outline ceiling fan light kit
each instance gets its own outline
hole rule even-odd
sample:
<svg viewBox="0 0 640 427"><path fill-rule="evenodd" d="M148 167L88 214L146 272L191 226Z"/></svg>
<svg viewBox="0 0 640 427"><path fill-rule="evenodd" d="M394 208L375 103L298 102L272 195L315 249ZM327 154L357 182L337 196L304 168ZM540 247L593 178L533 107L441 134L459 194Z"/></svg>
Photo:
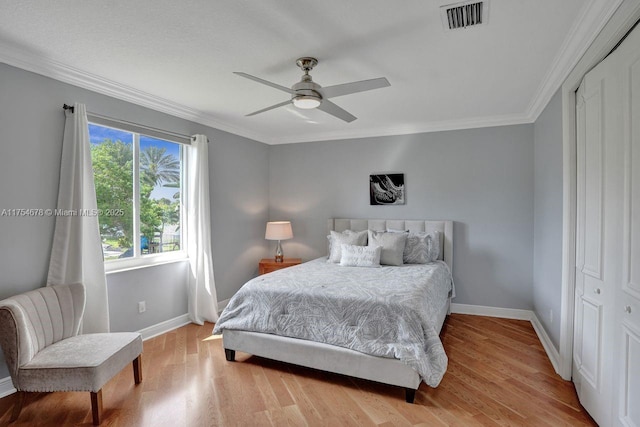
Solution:
<svg viewBox="0 0 640 427"><path fill-rule="evenodd" d="M294 105L298 108L303 109L310 109L317 108L321 103L321 97L317 96L307 95L298 95L293 97L292 101Z"/></svg>
<svg viewBox="0 0 640 427"><path fill-rule="evenodd" d="M283 106L291 104L300 109L312 109L317 108L346 122L351 122L357 118L327 99L334 97L386 87L390 85L386 78L380 78L337 85L324 88L313 81L310 72L318 63L318 59L311 57L303 57L296 60L296 64L304 73L300 81L294 84L291 89L242 72L234 72L238 75L288 93L291 95L291 99L254 112L246 116L251 116Z"/></svg>

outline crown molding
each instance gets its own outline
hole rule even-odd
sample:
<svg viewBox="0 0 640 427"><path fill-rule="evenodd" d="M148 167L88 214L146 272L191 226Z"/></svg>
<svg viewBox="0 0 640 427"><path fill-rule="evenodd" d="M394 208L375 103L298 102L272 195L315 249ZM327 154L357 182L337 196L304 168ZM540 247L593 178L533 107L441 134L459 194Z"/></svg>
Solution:
<svg viewBox="0 0 640 427"><path fill-rule="evenodd" d="M530 122L535 122L550 100L591 45L605 25L624 0L593 0L584 8L567 35L551 66L544 77L535 95L527 108L527 112Z"/></svg>
<svg viewBox="0 0 640 427"><path fill-rule="evenodd" d="M509 115L486 117L480 117L458 120L443 121L404 126L388 127L369 128L365 130L349 131L342 131L318 133L307 137L298 135L287 137L273 137L265 138L264 143L272 145L299 143L374 137L393 136L444 131L504 126L533 123L527 115L514 114L516 115Z"/></svg>
<svg viewBox="0 0 640 427"><path fill-rule="evenodd" d="M206 114L194 109L110 80L102 77L67 65L60 62L40 55L28 53L18 48L0 42L0 61L12 66L79 87L154 110L251 139L264 143L262 135L221 122L211 115Z"/></svg>

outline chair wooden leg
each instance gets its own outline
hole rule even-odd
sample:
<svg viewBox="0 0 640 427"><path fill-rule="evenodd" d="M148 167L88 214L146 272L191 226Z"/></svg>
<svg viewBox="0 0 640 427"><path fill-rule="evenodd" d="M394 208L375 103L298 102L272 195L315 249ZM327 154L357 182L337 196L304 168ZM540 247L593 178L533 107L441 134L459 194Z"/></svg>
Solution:
<svg viewBox="0 0 640 427"><path fill-rule="evenodd" d="M102 391L101 389L97 392L90 392L91 398L91 403L93 422L94 425L100 425L101 421L101 416L103 404L102 403Z"/></svg>
<svg viewBox="0 0 640 427"><path fill-rule="evenodd" d="M141 355L140 355L135 359L133 361L133 368L135 384L140 384L142 381L143 376L142 375L142 368Z"/></svg>
<svg viewBox="0 0 640 427"><path fill-rule="evenodd" d="M12 412L11 418L10 419L10 423L11 423L17 420L21 411L22 408L25 400L26 392L22 391L18 391Z"/></svg>

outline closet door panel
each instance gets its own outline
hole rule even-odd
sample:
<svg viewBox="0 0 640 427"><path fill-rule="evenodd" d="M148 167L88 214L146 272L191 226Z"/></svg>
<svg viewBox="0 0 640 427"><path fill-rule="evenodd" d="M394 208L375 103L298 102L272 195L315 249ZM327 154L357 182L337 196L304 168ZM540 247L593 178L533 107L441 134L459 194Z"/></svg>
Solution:
<svg viewBox="0 0 640 427"><path fill-rule="evenodd" d="M622 383L620 399L620 408L619 419L623 425L640 427L640 386L640 333L630 328L630 325L623 324L623 335L622 370L621 374Z"/></svg>
<svg viewBox="0 0 640 427"><path fill-rule="evenodd" d="M577 208L576 296L578 304L574 326L575 349L579 353L574 355L574 379L578 395L582 404L596 421L603 426L609 426L614 412L613 377L618 368L611 354L617 339L615 335L615 299L619 277L621 219L614 219L621 214L620 196L621 192L621 164L620 133L619 80L613 76L610 62L605 60L587 74L579 91L584 102L583 112L578 99L577 106Z"/></svg>
<svg viewBox="0 0 640 427"><path fill-rule="evenodd" d="M617 348L620 355L620 369L617 377L618 405L618 413L615 421L615 425L640 427L640 26L631 33L615 53L617 66L620 70L623 139L623 163L624 177L622 197L623 201L622 216L623 228L622 237L621 276L616 303L617 329L621 339Z"/></svg>
<svg viewBox="0 0 640 427"><path fill-rule="evenodd" d="M585 138L583 159L584 163L584 202L583 221L585 228L582 267L583 274L602 281L602 247L603 241L602 237L603 225L602 221L603 207L603 154L605 122L604 110L605 84L604 78L595 81L593 85L588 85L585 95Z"/></svg>
<svg viewBox="0 0 640 427"><path fill-rule="evenodd" d="M584 380L588 381L591 387L597 391L600 387L600 375L602 351L602 304L584 297L581 298L582 324L581 348L582 352L581 359L580 373Z"/></svg>
<svg viewBox="0 0 640 427"><path fill-rule="evenodd" d="M624 115L626 119L628 134L625 139L625 168L624 215L623 282L623 289L628 295L636 300L640 299L640 122L640 57L627 68L624 73L629 89L626 95L628 109L625 109Z"/></svg>

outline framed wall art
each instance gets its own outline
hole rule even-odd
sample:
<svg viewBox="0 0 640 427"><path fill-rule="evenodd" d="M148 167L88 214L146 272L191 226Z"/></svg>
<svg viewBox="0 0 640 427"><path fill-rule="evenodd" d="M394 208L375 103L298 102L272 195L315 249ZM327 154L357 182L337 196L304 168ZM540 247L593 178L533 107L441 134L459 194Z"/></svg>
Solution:
<svg viewBox="0 0 640 427"><path fill-rule="evenodd" d="M370 191L370 205L405 205L405 191L404 174L398 173L394 173L392 174L371 174L369 183Z"/></svg>

